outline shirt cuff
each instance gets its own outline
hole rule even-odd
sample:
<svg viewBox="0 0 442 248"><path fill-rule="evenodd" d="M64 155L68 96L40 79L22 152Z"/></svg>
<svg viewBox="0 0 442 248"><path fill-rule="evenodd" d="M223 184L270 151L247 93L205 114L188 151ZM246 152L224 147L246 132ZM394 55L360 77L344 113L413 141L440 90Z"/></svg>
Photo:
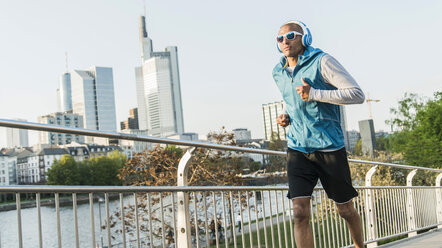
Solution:
<svg viewBox="0 0 442 248"><path fill-rule="evenodd" d="M309 96L308 101L314 101L315 99L315 97L314 97L318 90L313 88L314 87L311 87L309 92Z"/></svg>

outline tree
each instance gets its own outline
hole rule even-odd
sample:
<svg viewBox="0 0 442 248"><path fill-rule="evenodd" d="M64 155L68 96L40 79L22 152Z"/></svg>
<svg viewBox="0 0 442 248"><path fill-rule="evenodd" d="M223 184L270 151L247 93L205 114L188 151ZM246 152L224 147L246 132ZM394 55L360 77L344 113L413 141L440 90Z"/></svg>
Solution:
<svg viewBox="0 0 442 248"><path fill-rule="evenodd" d="M385 166L379 166L377 170L372 179L372 185L377 186L405 186L406 182L406 176L409 171L404 169L399 169L391 167ZM350 170L352 179L354 185L363 186L365 185L365 176L369 169L373 167L373 165L354 163L350 163ZM401 160L403 159L401 154L388 154L384 151L376 151L376 156L374 157L364 156L359 154L349 155L349 158L359 160L369 160L381 162L386 162L390 163L394 161Z"/></svg>
<svg viewBox="0 0 442 248"><path fill-rule="evenodd" d="M71 155L64 155L59 161L55 161L51 168L48 171L48 180L47 184L52 185L121 185L121 181L117 176L120 170L124 165L126 161L125 155L120 153L117 151L113 151L106 156L102 156L78 162L77 163Z"/></svg>
<svg viewBox="0 0 442 248"><path fill-rule="evenodd" d="M359 139L355 145L354 150L354 152L352 152L356 155L362 155L362 139Z"/></svg>
<svg viewBox="0 0 442 248"><path fill-rule="evenodd" d="M261 169L262 165L260 162L256 161L255 161L251 158L246 156L242 158L242 162L244 163L244 167L249 168L250 171L253 172L257 171Z"/></svg>
<svg viewBox="0 0 442 248"><path fill-rule="evenodd" d="M117 177L122 181L124 186L159 186L176 185L177 164L183 153L183 150L174 146L162 147L158 145L151 150L136 154L125 166L120 169Z"/></svg>
<svg viewBox="0 0 442 248"><path fill-rule="evenodd" d="M410 130L414 128L417 124L416 119L416 113L420 111L424 107L424 103L423 99L416 94L412 93L405 93L403 98L398 102L397 108L391 108L389 112L395 116L392 120L387 120L386 123L396 127L401 130Z"/></svg>
<svg viewBox="0 0 442 248"><path fill-rule="evenodd" d="M118 177L119 170L123 167L124 163L123 163L118 159L113 159L109 157L105 156L100 156L102 157L92 158L85 162L89 168L90 174L91 185L110 185L108 186L117 185L121 185L121 182Z"/></svg>
<svg viewBox="0 0 442 248"><path fill-rule="evenodd" d="M73 157L69 155L63 155L59 161L55 161L53 165L48 169L47 176L47 184L52 185L80 185L81 177L77 164Z"/></svg>
<svg viewBox="0 0 442 248"><path fill-rule="evenodd" d="M375 150L380 151L386 151L388 147L388 138L384 136L381 136L376 138L376 146Z"/></svg>
<svg viewBox="0 0 442 248"><path fill-rule="evenodd" d="M403 153L405 162L412 165L428 167L441 168L442 162L442 92L436 92L433 99L425 101L414 94L405 94L404 98L399 101L397 108L391 109L391 113L394 114L394 118L387 123L392 125L399 130L389 136L389 149L393 152L398 152Z"/></svg>

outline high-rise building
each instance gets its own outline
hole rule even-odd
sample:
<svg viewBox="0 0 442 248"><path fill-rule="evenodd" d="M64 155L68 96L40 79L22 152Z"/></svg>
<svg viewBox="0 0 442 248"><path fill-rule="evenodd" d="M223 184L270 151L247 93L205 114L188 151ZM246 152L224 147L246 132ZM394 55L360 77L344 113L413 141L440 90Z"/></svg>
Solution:
<svg viewBox="0 0 442 248"><path fill-rule="evenodd" d="M71 78L70 73L66 72L61 75L59 79L59 87L57 90L57 97L58 97L57 101L58 105L58 112L64 112L72 110L72 105L71 84Z"/></svg>
<svg viewBox="0 0 442 248"><path fill-rule="evenodd" d="M128 119L124 121L120 122L120 126L121 130L130 129L139 130L138 110L137 108L136 108L134 108L129 110L129 114L130 114Z"/></svg>
<svg viewBox="0 0 442 248"><path fill-rule="evenodd" d="M67 112L61 112L53 113L43 116L38 117L38 123L57 125L68 127L79 128L83 128L83 117L78 114L73 114L71 110ZM70 144L72 142L84 143L84 136L74 135L70 134L47 132L39 132L39 144L47 144L50 146L54 146L66 144Z"/></svg>
<svg viewBox="0 0 442 248"><path fill-rule="evenodd" d="M148 135L166 137L184 133L184 126L180 84L177 49L177 46L172 46L166 47L164 51L158 52L153 52L152 41L148 36L146 27L145 16L139 17L139 25L141 49L142 67L135 67L136 84L139 120L139 129L148 131Z"/></svg>
<svg viewBox="0 0 442 248"><path fill-rule="evenodd" d="M363 120L359 121L360 137L361 135L362 143L362 151L363 155L367 155L371 157L375 156L374 155L374 150L376 146L376 141L374 127L373 119L369 119L367 120Z"/></svg>
<svg viewBox="0 0 442 248"><path fill-rule="evenodd" d="M271 140L272 134L273 133L282 140L286 140L286 128L284 128L277 124L276 120L278 116L284 113L284 101L279 101L281 102L277 102L265 104L262 105L263 116L264 122L265 140Z"/></svg>
<svg viewBox="0 0 442 248"><path fill-rule="evenodd" d="M7 147L28 147L28 130L24 129L6 128ZM20 119L16 119L15 120L21 121L25 121L27 120Z"/></svg>
<svg viewBox="0 0 442 248"><path fill-rule="evenodd" d="M116 116L114 90L113 77L113 73L112 68L92 66L89 70L73 70L71 74L72 105L73 113L83 116L83 127L87 129L91 129L107 131L116 131ZM92 142L89 139L88 142Z"/></svg>

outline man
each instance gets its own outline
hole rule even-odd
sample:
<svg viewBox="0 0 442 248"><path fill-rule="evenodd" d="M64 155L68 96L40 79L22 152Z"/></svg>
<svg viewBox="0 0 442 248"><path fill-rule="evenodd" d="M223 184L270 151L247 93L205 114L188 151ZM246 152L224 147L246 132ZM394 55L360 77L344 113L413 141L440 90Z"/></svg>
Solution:
<svg viewBox="0 0 442 248"><path fill-rule="evenodd" d="M340 215L347 222L356 248L363 248L363 242L361 220L359 215L353 206L352 199L358 195L352 185L340 122L340 110L338 105L363 103L365 97L361 89L349 73L331 56L311 46L311 34L308 28L302 22L290 21L281 26L277 38L278 49L283 55L280 61L273 70L273 77L282 95L286 105L286 114L279 115L276 122L283 127L288 127L287 138L288 143L287 164L289 187L288 197L293 201L295 225L295 237L297 248L308 248L313 247L313 237L311 228L309 224L311 195L319 178L329 198L335 201Z"/></svg>
<svg viewBox="0 0 442 248"><path fill-rule="evenodd" d="M236 216L236 220L238 227L238 232L241 232L241 216L239 214Z"/></svg>

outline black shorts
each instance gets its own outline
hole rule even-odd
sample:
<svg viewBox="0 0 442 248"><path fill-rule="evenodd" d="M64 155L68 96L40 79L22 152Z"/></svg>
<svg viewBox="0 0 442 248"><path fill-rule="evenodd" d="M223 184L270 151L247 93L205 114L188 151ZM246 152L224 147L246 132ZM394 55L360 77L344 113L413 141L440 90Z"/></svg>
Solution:
<svg viewBox="0 0 442 248"><path fill-rule="evenodd" d="M353 188L352 184L347 156L345 148L331 152L321 152L317 151L312 153L303 153L289 148L287 152L287 171L289 187L289 192L287 196L290 199L305 197L311 197L313 190L316 185L319 178L324 189L328 197L338 203L346 203L358 195L357 191Z"/></svg>

